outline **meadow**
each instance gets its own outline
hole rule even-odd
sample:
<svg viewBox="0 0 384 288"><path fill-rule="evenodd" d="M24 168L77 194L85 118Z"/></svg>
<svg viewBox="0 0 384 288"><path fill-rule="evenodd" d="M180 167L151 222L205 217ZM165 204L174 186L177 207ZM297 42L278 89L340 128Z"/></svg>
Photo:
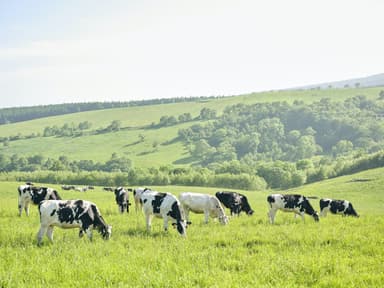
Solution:
<svg viewBox="0 0 384 288"><path fill-rule="evenodd" d="M384 181L383 177L384 169L380 168L316 183L287 191L238 191L247 195L255 214L251 216L242 215L231 219L226 227L212 220L207 224L203 224L203 215L191 214L193 224L188 227L187 238L183 239L172 229L166 233L162 231L162 220L154 219L151 233L146 233L144 217L140 212L136 214L133 203L129 214L119 215L113 193L104 191L99 187L85 193L61 190L60 186L45 184L57 189L63 198L70 199L80 198L93 201L97 204L107 223L113 226L112 238L105 242L96 232L91 243L86 237L78 239L78 229L64 230L55 228L53 245L45 238L42 247L36 246L36 234L39 228L38 209L33 205L30 216L17 216L17 187L22 182L1 182L0 195L0 287L239 287L384 287L383 261L384 257ZM275 225L268 224L266 195L280 193L299 193L309 196L343 198L351 201L361 218L342 217L330 215L316 223L307 215L305 222L289 213L277 212ZM177 194L183 191L188 191L214 194L219 188L167 186L152 188ZM315 209L319 209L317 200L310 200Z"/></svg>

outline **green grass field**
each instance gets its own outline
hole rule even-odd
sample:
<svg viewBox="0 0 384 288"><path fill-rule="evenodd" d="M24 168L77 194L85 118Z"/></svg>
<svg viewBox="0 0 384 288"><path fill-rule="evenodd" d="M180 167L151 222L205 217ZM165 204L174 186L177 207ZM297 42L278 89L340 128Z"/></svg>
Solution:
<svg viewBox="0 0 384 288"><path fill-rule="evenodd" d="M238 191L247 195L255 214L250 217L243 215L232 219L226 227L215 221L203 225L203 215L191 214L193 223L188 229L188 238L182 239L172 228L168 233L162 232L162 220L154 219L151 234L145 231L144 215L136 213L133 205L129 214L118 215L113 193L102 191L100 187L86 193L62 191L59 186L55 186L63 198L80 198L93 201L98 205L107 223L114 226L110 241L105 241L95 233L93 243L86 238L78 239L78 229L64 230L55 227L54 243L50 244L46 237L41 248L36 246L36 234L39 228L39 219L36 207L32 207L30 216L17 217L17 186L22 183L2 182L0 193L0 287L328 287L384 287L383 263L384 259L384 188L383 168L308 185L282 193L300 193L313 196L350 199L361 217L355 218L328 215L317 224L308 216L304 222L289 213L277 212L275 225L270 225L267 218L266 196L277 191ZM213 194L219 189L191 187L152 187L161 191L168 191L177 195L184 190ZM310 200L314 207L318 210L318 200ZM364 182L356 179L370 180Z"/></svg>

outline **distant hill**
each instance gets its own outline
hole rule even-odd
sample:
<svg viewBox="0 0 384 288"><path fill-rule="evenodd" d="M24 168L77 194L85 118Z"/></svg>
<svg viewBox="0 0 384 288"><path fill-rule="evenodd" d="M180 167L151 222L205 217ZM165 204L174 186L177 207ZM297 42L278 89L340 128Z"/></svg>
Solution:
<svg viewBox="0 0 384 288"><path fill-rule="evenodd" d="M382 74L378 74L365 77L349 79L345 80L329 82L322 83L299 87L293 88L294 89L314 89L343 88L350 88L361 87L359 88L375 87L384 86L384 73L380 73Z"/></svg>

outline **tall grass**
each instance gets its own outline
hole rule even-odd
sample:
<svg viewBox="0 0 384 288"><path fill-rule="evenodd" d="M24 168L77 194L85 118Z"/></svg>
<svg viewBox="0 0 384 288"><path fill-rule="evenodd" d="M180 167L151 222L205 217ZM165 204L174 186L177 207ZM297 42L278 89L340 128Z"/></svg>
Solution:
<svg viewBox="0 0 384 288"><path fill-rule="evenodd" d="M162 232L162 220L154 219L151 234L145 231L144 216L131 206L131 214L118 214L113 193L102 191L100 187L85 193L58 190L64 198L80 198L94 201L99 207L107 223L113 225L112 238L106 242L96 234L92 243L86 237L79 239L77 229L65 230L55 228L53 245L45 238L42 247L36 246L36 234L39 228L39 219L36 207L32 207L30 216L17 217L17 195L16 188L20 183L2 181L0 193L0 287L213 287L382 287L384 283L382 264L384 259L384 206L382 189L384 182L382 178L383 169L377 169L354 175L335 179L303 187L292 192L327 197L350 198L361 217L356 218L329 216L316 223L308 216L304 222L290 214L278 211L275 225L268 224L266 196L274 191L254 192L245 192L256 214L250 217L243 215L231 219L229 225L223 226L212 220L207 224L203 224L203 215L191 214L193 224L188 227L187 239L182 239L172 228L168 233ZM191 191L214 194L218 189L191 187L170 187L153 187L159 190L172 192L177 195L182 191ZM371 182L350 182L356 177L370 178ZM318 210L318 200L311 200L314 207Z"/></svg>

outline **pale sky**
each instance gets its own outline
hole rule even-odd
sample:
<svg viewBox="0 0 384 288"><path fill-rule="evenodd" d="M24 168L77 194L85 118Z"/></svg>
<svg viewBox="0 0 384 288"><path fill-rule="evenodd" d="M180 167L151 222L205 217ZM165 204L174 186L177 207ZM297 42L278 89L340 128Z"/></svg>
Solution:
<svg viewBox="0 0 384 288"><path fill-rule="evenodd" d="M244 93L280 89L366 76L384 72L384 1L376 0L165 0L0 0L0 107L8 107L96 101L124 101L172 97L236 95Z"/></svg>

